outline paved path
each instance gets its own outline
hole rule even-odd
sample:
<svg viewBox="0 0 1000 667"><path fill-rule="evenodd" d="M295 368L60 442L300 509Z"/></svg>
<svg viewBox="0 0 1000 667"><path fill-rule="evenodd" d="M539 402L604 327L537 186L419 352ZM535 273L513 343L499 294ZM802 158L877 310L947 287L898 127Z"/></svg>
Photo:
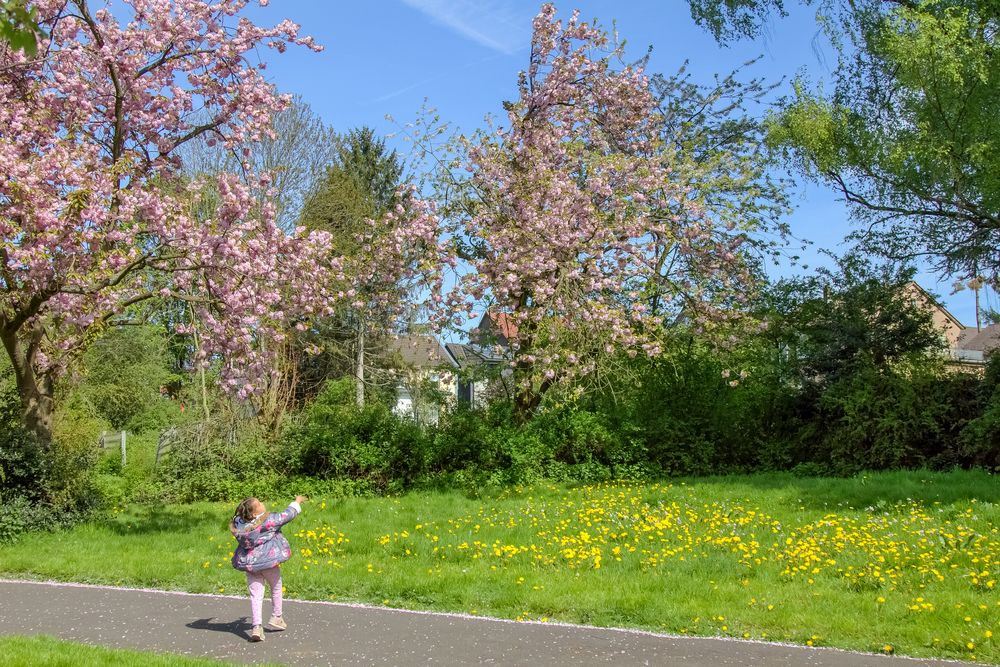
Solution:
<svg viewBox="0 0 1000 667"><path fill-rule="evenodd" d="M739 665L850 667L859 666L899 667L959 664L734 640L667 636L648 633L553 624L520 623L447 614L434 614L334 603L286 601L284 615L290 626L287 632L267 633L264 643L249 644L248 601L242 598L67 584L0 580L0 634L46 634L90 644L208 657L242 663L275 662L290 665L528 665L550 667L565 665L683 665L687 667L715 667Z"/></svg>

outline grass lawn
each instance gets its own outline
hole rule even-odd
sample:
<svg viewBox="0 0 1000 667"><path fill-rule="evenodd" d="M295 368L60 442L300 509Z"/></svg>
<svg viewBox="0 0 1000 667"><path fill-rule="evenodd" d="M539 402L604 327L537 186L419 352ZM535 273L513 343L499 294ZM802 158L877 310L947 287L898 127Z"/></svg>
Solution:
<svg viewBox="0 0 1000 667"><path fill-rule="evenodd" d="M880 652L1000 662L1000 487L996 477L980 472L871 474L851 479L814 479L777 475L736 476L645 484L625 482L573 488L546 486L513 489L487 499L471 499L456 493L417 493L395 498L314 499L286 530L296 555L282 568L288 597L365 602L409 608L445 610L526 620L576 622L686 634L743 637ZM233 542L224 528L234 508L213 503L159 508L133 507L68 532L30 535L0 550L0 575L242 594L244 577L228 565ZM270 509L280 509L284 499L267 499Z"/></svg>
<svg viewBox="0 0 1000 667"><path fill-rule="evenodd" d="M23 637L0 637L0 654L5 667L218 667L229 663L170 655L124 650L117 650L94 647L79 643L64 641L45 636Z"/></svg>

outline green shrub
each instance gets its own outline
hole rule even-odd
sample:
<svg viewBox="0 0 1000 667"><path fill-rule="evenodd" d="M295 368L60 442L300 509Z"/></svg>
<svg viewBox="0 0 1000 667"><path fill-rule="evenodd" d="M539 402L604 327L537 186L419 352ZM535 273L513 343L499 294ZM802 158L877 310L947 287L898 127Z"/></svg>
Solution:
<svg viewBox="0 0 1000 667"><path fill-rule="evenodd" d="M85 403L73 397L59 405L54 416L52 446L47 455L49 459L49 474L46 483L48 499L55 507L74 507L78 509L86 509L96 504L97 499L93 487L95 468L101 453L98 444L100 433L108 428L107 423L94 416Z"/></svg>
<svg viewBox="0 0 1000 667"><path fill-rule="evenodd" d="M42 501L21 496L13 496L0 499L0 543L16 541L23 533L65 529L87 518L87 513L75 508L57 508Z"/></svg>
<svg viewBox="0 0 1000 667"><path fill-rule="evenodd" d="M285 438L289 453L288 459L291 469L298 474L323 478L347 478L364 481L384 490L397 474L404 473L398 467L398 448L406 441L412 449L413 430L397 433L400 422L383 403L370 401L361 409L354 402L353 385L349 379L328 383L300 417L299 423L289 430Z"/></svg>
<svg viewBox="0 0 1000 667"><path fill-rule="evenodd" d="M83 379L75 389L93 406L96 413L116 430L123 429L138 433L161 428L175 420L180 411L175 402L166 399L160 389L177 382L179 377L170 370L171 362L165 338L156 326L147 325L112 328L92 344L84 355L82 373Z"/></svg>
<svg viewBox="0 0 1000 667"><path fill-rule="evenodd" d="M220 414L209 420L189 423L175 428L170 434L172 445L168 455L164 456L156 472L157 489L166 499L176 502L215 501L234 501L247 496L268 496L280 489L283 473L278 448L268 441L260 427L253 420L243 416Z"/></svg>
<svg viewBox="0 0 1000 667"><path fill-rule="evenodd" d="M497 424L492 424L484 411L471 409L461 405L459 408L442 416L437 428L433 430L431 447L434 455L429 466L430 474L435 475L477 468L489 468L502 463L495 458L498 452L490 451L487 444L493 431L502 427Z"/></svg>
<svg viewBox="0 0 1000 667"><path fill-rule="evenodd" d="M560 409L552 410L541 414L530 423L529 430L537 434L540 440L548 445L551 451L545 454L555 462L570 465L580 465L584 464L608 466L611 454L622 449L619 436L609 428L603 415L589 410L581 409L573 404Z"/></svg>
<svg viewBox="0 0 1000 667"><path fill-rule="evenodd" d="M15 541L19 535L29 530L30 524L29 516L32 502L23 496L18 496L5 500L0 497L0 543Z"/></svg>
<svg viewBox="0 0 1000 667"><path fill-rule="evenodd" d="M44 483L49 477L49 462L43 457L43 453L31 434L24 430L21 420L21 405L13 375L8 364L4 364L0 373L0 503L5 497L21 496L34 499L44 496Z"/></svg>
<svg viewBox="0 0 1000 667"><path fill-rule="evenodd" d="M45 484L49 477L50 462L43 456L44 452L31 435L18 428L0 428L0 503L7 496L13 497L17 495L29 498L43 498L47 492Z"/></svg>
<svg viewBox="0 0 1000 667"><path fill-rule="evenodd" d="M108 508L124 506L130 499L128 480L120 474L96 473L93 480L93 492L99 500L101 506Z"/></svg>
<svg viewBox="0 0 1000 667"><path fill-rule="evenodd" d="M802 450L811 449L809 460L826 467L838 474L853 474L863 470L931 468L946 469L957 465L967 466L975 463L959 444L959 432L977 412L975 392L977 380L969 375L946 375L931 359L924 363L889 371L881 371L869 365L858 366L851 374L844 374L817 398L815 413L800 433Z"/></svg>
<svg viewBox="0 0 1000 667"><path fill-rule="evenodd" d="M989 358L983 380L977 388L977 414L963 423L956 444L956 458L968 465L977 466L996 471L1000 470L1000 354L994 354Z"/></svg>
<svg viewBox="0 0 1000 667"><path fill-rule="evenodd" d="M0 370L0 541L16 539L21 533L39 530L51 530L69 526L87 517L99 502L93 486L94 465L97 458L97 438L101 425L74 403L60 405L54 416L53 440L47 448L40 446L36 439L22 427L20 402L9 365Z"/></svg>

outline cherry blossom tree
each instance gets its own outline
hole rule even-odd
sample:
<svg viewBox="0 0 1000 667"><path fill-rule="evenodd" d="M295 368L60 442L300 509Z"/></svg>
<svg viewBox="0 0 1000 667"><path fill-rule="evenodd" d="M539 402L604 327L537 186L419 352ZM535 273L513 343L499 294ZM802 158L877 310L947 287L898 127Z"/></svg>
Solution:
<svg viewBox="0 0 1000 667"><path fill-rule="evenodd" d="M88 0L38 0L30 4L44 33L34 57L0 44L0 337L12 364L27 427L44 444L51 440L54 383L67 366L103 329L127 319L134 305L157 297L188 301L202 329L198 363L223 358L222 386L241 398L255 392L255 381L270 368L262 341L280 338L287 324L330 310L345 276L324 232L286 234L274 223L275 208L256 192L270 184L266 173L248 181L222 173L207 182L180 178L177 148L200 136L233 148L270 136L270 117L289 103L263 77L256 54L265 48L282 52L291 44L319 50L290 20L265 29L240 15L248 0L128 0L94 10Z"/></svg>
<svg viewBox="0 0 1000 667"><path fill-rule="evenodd" d="M470 267L446 303L454 310L479 302L507 316L510 363L516 384L515 409L526 420L552 386L592 375L601 360L614 355L661 354L663 323L683 309L694 321L707 323L722 317L741 300L751 277L751 229L736 216L717 220L692 188L713 165L684 157L684 146L668 140L659 103L641 66L623 64L621 48L610 44L607 33L573 15L566 23L556 18L556 8L547 3L534 20L529 66L519 77L519 99L505 104L507 123L466 141L467 195L447 202L444 207L457 221L454 236L458 252Z"/></svg>

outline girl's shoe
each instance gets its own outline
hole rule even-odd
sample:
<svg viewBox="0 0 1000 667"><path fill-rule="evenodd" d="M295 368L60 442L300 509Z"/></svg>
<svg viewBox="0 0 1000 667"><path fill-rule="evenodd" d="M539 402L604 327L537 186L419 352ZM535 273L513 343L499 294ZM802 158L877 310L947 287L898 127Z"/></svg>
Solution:
<svg viewBox="0 0 1000 667"><path fill-rule="evenodd" d="M259 642L264 641L264 634L262 626L258 625L253 627L250 634L249 642Z"/></svg>
<svg viewBox="0 0 1000 667"><path fill-rule="evenodd" d="M287 629L287 625L283 618L279 616L272 615L267 623L268 629L275 631L282 631Z"/></svg>

